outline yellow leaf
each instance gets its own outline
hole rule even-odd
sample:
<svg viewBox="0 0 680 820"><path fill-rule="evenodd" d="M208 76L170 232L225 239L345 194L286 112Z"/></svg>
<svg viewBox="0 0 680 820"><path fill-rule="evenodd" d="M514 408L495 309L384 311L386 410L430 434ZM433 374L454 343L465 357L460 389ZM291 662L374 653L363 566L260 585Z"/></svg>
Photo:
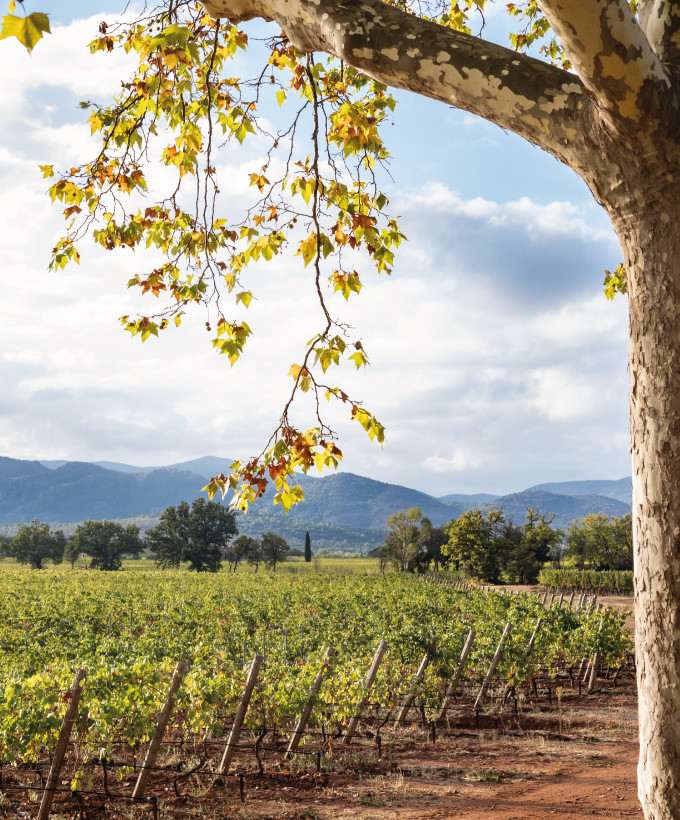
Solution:
<svg viewBox="0 0 680 820"><path fill-rule="evenodd" d="M263 190L265 185L269 184L268 180L265 176L254 173L249 174L251 186L255 185L261 193Z"/></svg>
<svg viewBox="0 0 680 820"><path fill-rule="evenodd" d="M39 40L43 37L43 33L50 33L49 19L45 13L35 12L25 17L19 17L12 14L7 15L2 18L2 29L0 32L0 39L15 36L30 53Z"/></svg>
<svg viewBox="0 0 680 820"><path fill-rule="evenodd" d="M316 253L317 241L316 233L312 232L307 238L300 243L299 250L295 255L302 255L305 267L314 257Z"/></svg>

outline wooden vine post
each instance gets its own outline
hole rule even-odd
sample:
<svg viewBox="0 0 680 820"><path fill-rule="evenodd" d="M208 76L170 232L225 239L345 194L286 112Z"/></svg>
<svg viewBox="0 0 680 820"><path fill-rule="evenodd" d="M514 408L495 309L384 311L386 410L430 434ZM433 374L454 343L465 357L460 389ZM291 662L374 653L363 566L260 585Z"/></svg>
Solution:
<svg viewBox="0 0 680 820"><path fill-rule="evenodd" d="M534 644L538 633L541 626L543 622L543 619L539 617L529 642L527 646L527 655L533 651Z"/></svg>
<svg viewBox="0 0 680 820"><path fill-rule="evenodd" d="M312 712L316 697L320 690L323 681L323 677L329 662L335 653L335 651L332 647L328 647L323 659L322 665L311 687L308 700L291 738L285 757L289 759L297 748L302 738L305 729Z"/></svg>
<svg viewBox="0 0 680 820"><path fill-rule="evenodd" d="M151 742L133 793L133 799L141 799L144 795L145 790L168 724L174 705L175 696L181 684L188 667L185 663L178 662L174 671L165 704L157 721L155 732Z"/></svg>
<svg viewBox="0 0 680 820"><path fill-rule="evenodd" d="M380 665L387 649L387 641L381 640L376 650L363 687L363 697L357 708L356 713L350 720L344 737L342 741L342 745L348 745L358 728L362 713L368 702L368 696L376 677Z"/></svg>
<svg viewBox="0 0 680 820"><path fill-rule="evenodd" d="M218 771L222 775L227 775L234 756L241 732L244 719L247 712L259 672L263 662L263 656L260 654L256 654L253 659L246 682L242 697L236 712L231 730L222 758Z"/></svg>
<svg viewBox="0 0 680 820"><path fill-rule="evenodd" d="M511 623L507 623L498 645L486 676L479 692L473 708L478 709L488 689L500 659L505 642L510 634L512 627Z"/></svg>
<svg viewBox="0 0 680 820"><path fill-rule="evenodd" d="M599 651L596 649L592 659L592 663L591 668L587 691L590 693L594 688L597 676L600 656ZM603 628L603 617L600 620L598 631L598 638L601 633Z"/></svg>
<svg viewBox="0 0 680 820"><path fill-rule="evenodd" d="M402 725L405 721L408 712L413 702L418 687L429 664L429 659L426 654L422 660L415 676L412 681L406 698L397 718L396 723L397 726Z"/></svg>
<svg viewBox="0 0 680 820"><path fill-rule="evenodd" d="M66 711L53 757L38 814L38 820L46 820L49 816L56 789L58 785L61 768L77 712L82 689L82 682L86 676L85 669L79 669L76 673L71 687Z"/></svg>
<svg viewBox="0 0 680 820"><path fill-rule="evenodd" d="M436 718L438 720L444 717L447 708L456 690L461 677L469 654L473 645L476 633L474 629L470 629L465 643L461 653L461 658L455 673L446 691L444 699Z"/></svg>

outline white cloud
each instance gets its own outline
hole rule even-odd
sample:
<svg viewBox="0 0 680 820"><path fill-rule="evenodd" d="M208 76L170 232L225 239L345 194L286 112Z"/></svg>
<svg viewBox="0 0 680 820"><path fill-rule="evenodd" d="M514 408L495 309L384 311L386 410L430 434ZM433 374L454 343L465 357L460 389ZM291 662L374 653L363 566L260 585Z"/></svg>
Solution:
<svg viewBox="0 0 680 820"><path fill-rule="evenodd" d="M402 194L398 200L398 206L408 209L424 209L445 213L454 219L461 216L481 221L491 228L509 224L529 234L549 236L574 236L593 241L609 240L612 234L611 229L597 225L593 226L582 208L570 202L556 201L545 204L535 202L526 196L507 202L493 202L480 197L464 201L450 188L439 182L434 182L424 190Z"/></svg>
<svg viewBox="0 0 680 820"><path fill-rule="evenodd" d="M437 473L443 473L447 474L460 472L466 470L477 467L480 462L478 455L470 453L460 447L456 447L450 457L442 457L438 455L430 456L424 460L423 465L426 469L430 469Z"/></svg>

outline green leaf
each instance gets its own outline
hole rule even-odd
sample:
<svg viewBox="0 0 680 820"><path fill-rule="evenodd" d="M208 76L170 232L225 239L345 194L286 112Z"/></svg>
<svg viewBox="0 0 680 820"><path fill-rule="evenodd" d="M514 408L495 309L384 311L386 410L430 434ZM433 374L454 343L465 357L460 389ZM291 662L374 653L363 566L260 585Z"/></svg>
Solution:
<svg viewBox="0 0 680 820"><path fill-rule="evenodd" d="M42 38L44 33L50 33L50 29L48 16L43 13L35 12L25 17L21 17L11 14L7 15L2 18L2 29L0 32L0 39L4 39L12 36L16 37L30 53L41 38Z"/></svg>

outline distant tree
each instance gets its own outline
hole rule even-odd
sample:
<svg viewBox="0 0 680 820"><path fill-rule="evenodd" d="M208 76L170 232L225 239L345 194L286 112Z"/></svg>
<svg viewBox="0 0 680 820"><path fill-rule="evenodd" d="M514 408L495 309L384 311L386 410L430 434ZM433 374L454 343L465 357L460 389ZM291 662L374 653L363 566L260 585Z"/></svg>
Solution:
<svg viewBox="0 0 680 820"><path fill-rule="evenodd" d="M446 525L445 530L449 540L442 550L445 555L451 556L457 567L471 578L494 583L500 581L500 564L498 558L496 540L500 533L505 522L502 511L493 508L485 514L479 510L470 510L465 512L457 519Z"/></svg>
<svg viewBox="0 0 680 820"><path fill-rule="evenodd" d="M241 535L232 542L227 551L225 556L230 565L230 571L235 573L239 562L247 560L257 543L254 538L246 535Z"/></svg>
<svg viewBox="0 0 680 820"><path fill-rule="evenodd" d="M628 514L612 521L612 526L617 547L615 569L620 570L633 570L633 546L632 517Z"/></svg>
<svg viewBox="0 0 680 820"><path fill-rule="evenodd" d="M82 553L90 558L89 568L107 571L112 571L121 569L123 557L138 557L143 545L139 536L139 528L132 524L124 526L115 522L104 520L90 521L78 526L67 542L66 555L70 561Z"/></svg>
<svg viewBox="0 0 680 820"><path fill-rule="evenodd" d="M396 566L399 571L409 571L411 563L417 558L426 534L421 525L423 518L422 511L418 508L414 507L405 512L401 511L389 516L387 521L388 535L385 541L385 551L390 561Z"/></svg>
<svg viewBox="0 0 680 820"><path fill-rule="evenodd" d="M448 556L443 555L442 551L442 547L448 542L448 538L443 528L439 527L433 527L428 518L423 518L421 524L421 531L422 535L421 542L415 561L416 570L419 572L426 572L433 563L435 571L439 570L440 566L446 566L449 560Z"/></svg>
<svg viewBox="0 0 680 820"><path fill-rule="evenodd" d="M516 581L516 577L514 571L515 565L522 553L522 546L521 544L524 533L524 528L517 525L510 521L506 521L500 528L497 536L495 540L495 546L496 556L502 572L509 581Z"/></svg>
<svg viewBox="0 0 680 820"><path fill-rule="evenodd" d="M11 540L6 549L8 555L15 558L19 563L28 564L35 569L42 569L48 561L57 564L62 562L66 545L66 538L61 530L51 531L49 524L40 521L36 519L29 524L21 525L17 533Z"/></svg>
<svg viewBox="0 0 680 820"><path fill-rule="evenodd" d="M183 562L189 562L189 570L198 572L207 571L215 572L220 569L222 556L229 542L238 532L235 512L216 502L207 501L203 498L196 498L190 509L188 502L182 502L176 507L170 506L161 514L158 526L146 532L146 541L150 551L154 554L156 564L163 569L177 567Z"/></svg>
<svg viewBox="0 0 680 820"><path fill-rule="evenodd" d="M262 563L264 559L262 545L261 541L257 539L250 539L251 543L246 557L247 563L255 567L255 572L257 573L260 563Z"/></svg>
<svg viewBox="0 0 680 820"><path fill-rule="evenodd" d="M593 513L578 521L572 522L568 531L566 542L565 559L580 569L592 568L598 570L631 569L633 552L631 517L627 515L620 519L613 519L603 513Z"/></svg>
<svg viewBox="0 0 680 820"><path fill-rule="evenodd" d="M0 534L0 560L10 555L10 549L11 539L7 536Z"/></svg>
<svg viewBox="0 0 680 820"><path fill-rule="evenodd" d="M162 569L175 568L179 567L184 558L185 549L190 539L190 530L189 525L190 509L187 502L181 502L177 507L173 506L167 507L160 516L159 523L156 527L146 531L145 536L146 545L154 557L156 565Z"/></svg>
<svg viewBox="0 0 680 820"><path fill-rule="evenodd" d="M308 531L306 531L305 536L304 550L304 554L305 562L309 563L312 559L311 539Z"/></svg>
<svg viewBox="0 0 680 820"><path fill-rule="evenodd" d="M261 542L262 555L266 566L276 571L276 564L285 561L289 554L290 548L285 538L270 531L262 535Z"/></svg>
<svg viewBox="0 0 680 820"><path fill-rule="evenodd" d="M288 557L292 558L293 557L304 557L304 550L299 548L295 548L291 547L288 554Z"/></svg>
<svg viewBox="0 0 680 820"><path fill-rule="evenodd" d="M527 508L525 524L520 530L520 541L515 540L506 571L509 580L522 584L529 584L537 581L541 567L557 554L564 535L562 531L551 526L555 515L538 514L533 506Z"/></svg>

